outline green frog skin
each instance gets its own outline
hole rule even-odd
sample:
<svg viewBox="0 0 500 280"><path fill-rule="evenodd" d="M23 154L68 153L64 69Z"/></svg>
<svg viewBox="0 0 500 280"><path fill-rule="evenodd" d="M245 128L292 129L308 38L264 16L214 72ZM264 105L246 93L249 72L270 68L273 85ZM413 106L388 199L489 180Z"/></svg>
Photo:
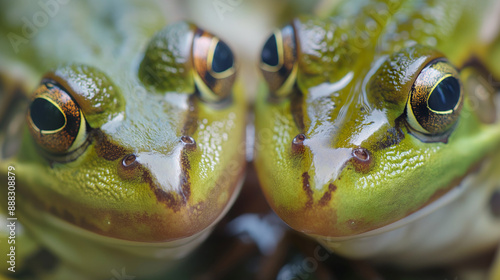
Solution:
<svg viewBox="0 0 500 280"><path fill-rule="evenodd" d="M188 22L168 22L158 1L84 1L47 1L53 4L47 8L30 1L4 1L0 13L0 30L10 38L0 42L1 101L0 116L0 166L2 182L7 182L7 170L12 166L16 185L17 251L16 270L21 271L25 256L41 247L55 255L59 260L57 269L47 279L109 279L114 276L113 271L143 279L166 270L199 245L231 206L239 191L245 168L244 140L245 136L246 108L242 87L235 84L236 64L230 49L222 40ZM7 252L7 234L2 227L1 252ZM7 201L1 200L2 221L6 220ZM8 269L2 257L2 273Z"/></svg>
<svg viewBox="0 0 500 280"><path fill-rule="evenodd" d="M283 28L273 33L263 47L260 66L267 85L261 87L255 109L256 142L255 164L264 194L274 211L291 227L314 238L334 252L351 258L380 260L415 267L450 262L495 246L500 241L500 222L497 197L500 191L500 124L498 120L498 81L500 77L500 40L497 16L500 6L496 1L360 1L342 1L329 15L299 17Z"/></svg>

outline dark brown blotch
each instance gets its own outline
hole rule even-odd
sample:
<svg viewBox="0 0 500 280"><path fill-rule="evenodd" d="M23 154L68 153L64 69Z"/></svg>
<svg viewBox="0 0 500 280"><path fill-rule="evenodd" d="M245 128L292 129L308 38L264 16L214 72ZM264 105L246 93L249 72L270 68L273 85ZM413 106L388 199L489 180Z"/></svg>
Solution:
<svg viewBox="0 0 500 280"><path fill-rule="evenodd" d="M330 201L332 197L332 193L336 191L337 189L337 188L334 184L330 183L327 190L319 201L319 205L322 206L323 206L327 205L329 201Z"/></svg>
<svg viewBox="0 0 500 280"><path fill-rule="evenodd" d="M384 149L400 143L405 137L405 136L399 125L395 127L389 128L378 142L378 149Z"/></svg>
<svg viewBox="0 0 500 280"><path fill-rule="evenodd" d="M313 192L310 186L310 181L309 183L310 177L307 171L302 174L302 179L303 189L305 192L308 198L306 204L305 203L306 208L311 208L313 204Z"/></svg>
<svg viewBox="0 0 500 280"><path fill-rule="evenodd" d="M126 150L122 147L110 141L104 133L100 129L96 129L92 131L92 135L96 144L95 147L97 154L101 157L109 161L113 161L119 158L124 156L126 154Z"/></svg>
<svg viewBox="0 0 500 280"><path fill-rule="evenodd" d="M181 168L182 172L181 177L181 187L184 200L186 201L189 199L191 192L190 185L191 187L190 180L190 175L191 167L189 158L189 154L190 148L186 148L182 150L181 159ZM186 146L190 146L192 145L188 145Z"/></svg>

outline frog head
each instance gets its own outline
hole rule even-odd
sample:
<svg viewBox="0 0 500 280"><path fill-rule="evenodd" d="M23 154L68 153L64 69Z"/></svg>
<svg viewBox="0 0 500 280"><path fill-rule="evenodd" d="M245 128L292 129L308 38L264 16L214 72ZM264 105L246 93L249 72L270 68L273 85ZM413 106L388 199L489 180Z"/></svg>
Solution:
<svg viewBox="0 0 500 280"><path fill-rule="evenodd" d="M401 34L408 34L413 22L402 16L404 24L398 25L397 19L368 17L374 5L361 10L366 14L350 18L348 13L323 19L309 16L300 17L287 26L273 33L264 45L260 66L267 84L260 92L256 108L256 137L255 162L264 193L275 212L292 228L315 237L336 239L352 237L377 230L384 230L411 215L419 213L437 200L444 201L462 188L460 183L464 177L471 173L497 148L500 132L494 112L482 114L480 107L492 103L492 94L479 104L475 91L477 87L486 88L464 67L463 49L448 51L444 44L427 44L427 34L416 37L404 44ZM441 39L447 43L448 36Z"/></svg>
<svg viewBox="0 0 500 280"><path fill-rule="evenodd" d="M164 242L192 236L212 227L230 206L238 193L245 162L244 150L241 145L244 140L245 108L241 92L233 90L236 72L236 65L231 51L226 44L215 36L185 21L170 25L155 34L143 52L129 58L117 58L125 67L115 67L109 64L66 63L45 74L33 94L27 111L25 131L20 150L13 163L20 174L19 189L25 202L81 228L102 235L118 239L149 242Z"/></svg>

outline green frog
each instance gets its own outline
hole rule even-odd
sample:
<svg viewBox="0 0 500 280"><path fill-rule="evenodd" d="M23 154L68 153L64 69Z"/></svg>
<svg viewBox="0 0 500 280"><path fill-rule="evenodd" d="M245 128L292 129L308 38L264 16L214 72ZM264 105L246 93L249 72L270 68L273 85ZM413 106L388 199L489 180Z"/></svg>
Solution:
<svg viewBox="0 0 500 280"><path fill-rule="evenodd" d="M420 267L455 261L495 246L500 240L500 127L499 118L500 42L499 1L439 1L357 0L338 3L332 12L299 17L270 36L263 46L260 67L266 82L260 89L255 108L255 165L263 191L271 207L292 228L314 238L333 252L355 259L370 259L398 264L408 267ZM498 273L491 279L500 279Z"/></svg>
<svg viewBox="0 0 500 280"><path fill-rule="evenodd" d="M2 272L8 277L23 271L23 266L33 254L43 248L42 254L54 256L58 259L54 267L42 269L36 279L130 279L125 277L147 277L157 275L168 269L200 244L229 209L239 192L246 164L244 147L246 108L242 87L236 81L236 61L228 45L216 36L188 22L168 22L168 7L158 1L49 1L3 1L0 15L0 29L4 38L0 43L0 164L2 187L0 218L8 224L0 230Z"/></svg>

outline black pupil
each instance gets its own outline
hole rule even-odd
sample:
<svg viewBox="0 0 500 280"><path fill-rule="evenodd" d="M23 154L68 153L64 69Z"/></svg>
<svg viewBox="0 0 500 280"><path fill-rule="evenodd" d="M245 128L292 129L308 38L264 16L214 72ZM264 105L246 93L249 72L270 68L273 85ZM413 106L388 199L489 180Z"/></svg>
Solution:
<svg viewBox="0 0 500 280"><path fill-rule="evenodd" d="M65 124L65 120L64 116L61 111L57 108L52 103L45 99L41 98L36 98L32 103L30 109L30 116L33 122L38 128L40 130L51 131L56 130L62 128Z"/></svg>
<svg viewBox="0 0 500 280"><path fill-rule="evenodd" d="M278 66L279 61L279 57L276 39L276 37L273 33L273 35L269 37L264 46L261 54L261 58L262 62L270 66Z"/></svg>
<svg viewBox="0 0 500 280"><path fill-rule="evenodd" d="M460 97L460 85L457 79L453 77L447 77L439 83L431 93L428 100L428 104L429 108L435 111L448 111L454 109L459 101Z"/></svg>
<svg viewBox="0 0 500 280"><path fill-rule="evenodd" d="M217 73L220 73L225 71L233 67L233 55L230 49L224 42L220 41L219 41L214 51L213 59L212 64L212 70Z"/></svg>

